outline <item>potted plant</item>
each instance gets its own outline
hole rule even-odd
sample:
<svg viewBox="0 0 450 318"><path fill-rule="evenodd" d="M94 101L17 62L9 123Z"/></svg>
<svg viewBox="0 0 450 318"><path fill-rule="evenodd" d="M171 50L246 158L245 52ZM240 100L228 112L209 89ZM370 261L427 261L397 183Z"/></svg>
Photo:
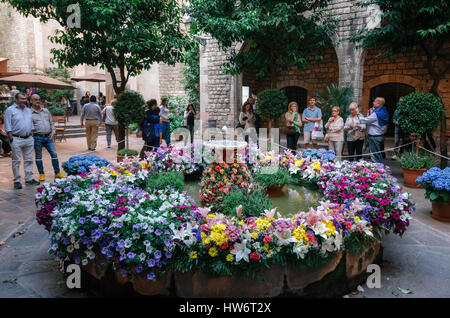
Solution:
<svg viewBox="0 0 450 318"><path fill-rule="evenodd" d="M62 107L50 105L47 108L50 112L52 114L52 118L53 122L57 122L60 119L64 119L65 117L66 109Z"/></svg>
<svg viewBox="0 0 450 318"><path fill-rule="evenodd" d="M432 203L432 209L431 216L435 219L446 222L450 222L450 168L448 167L443 170L437 167L433 167L427 171L421 176L417 178L417 182L426 190L425 198L430 200Z"/></svg>
<svg viewBox="0 0 450 318"><path fill-rule="evenodd" d="M169 114L170 122L170 126L171 134L177 129L183 127L184 125L184 116L182 115L175 115L171 113ZM175 141L182 141L183 139L183 135L181 134L175 134L174 137Z"/></svg>
<svg viewBox="0 0 450 318"><path fill-rule="evenodd" d="M130 149L122 149L117 152L117 162L122 162L125 157L133 157L138 155L139 153L138 151Z"/></svg>
<svg viewBox="0 0 450 318"><path fill-rule="evenodd" d="M433 131L433 129L437 128L440 122L440 118L444 115L445 111L441 101L438 97L430 93L412 93L405 96L398 102L396 111L398 124L403 132L411 134L412 140L417 140L419 146L423 146L423 141L420 137Z"/></svg>
<svg viewBox="0 0 450 318"><path fill-rule="evenodd" d="M140 131L139 124L137 123L130 123L128 127L128 131L132 134L136 134L136 137L140 138L141 136L142 138L142 131Z"/></svg>
<svg viewBox="0 0 450 318"><path fill-rule="evenodd" d="M438 163L438 159L432 155L428 154L423 151L415 152L417 151L405 151L400 155L399 160L403 170L404 180L404 186L412 188L420 188L420 185L416 181L416 179L429 169L437 165Z"/></svg>
<svg viewBox="0 0 450 318"><path fill-rule="evenodd" d="M290 183L291 178L289 173L286 169L279 167L275 167L275 172L266 174L268 173L257 172L255 177L255 181L259 184L266 187L266 192L269 197L279 197L284 195L283 189L286 183Z"/></svg>

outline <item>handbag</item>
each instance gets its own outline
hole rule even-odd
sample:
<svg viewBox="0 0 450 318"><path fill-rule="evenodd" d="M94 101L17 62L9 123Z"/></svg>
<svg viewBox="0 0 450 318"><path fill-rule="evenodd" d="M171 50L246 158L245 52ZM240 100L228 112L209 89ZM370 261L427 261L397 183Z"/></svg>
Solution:
<svg viewBox="0 0 450 318"><path fill-rule="evenodd" d="M284 129L284 133L287 135L294 135L296 134L296 130L295 126L285 126ZM297 119L297 114L295 114L294 121L298 120Z"/></svg>
<svg viewBox="0 0 450 318"><path fill-rule="evenodd" d="M315 122L313 130L311 136L312 139L320 139L324 138L323 129L323 124L322 119L319 124L319 122Z"/></svg>

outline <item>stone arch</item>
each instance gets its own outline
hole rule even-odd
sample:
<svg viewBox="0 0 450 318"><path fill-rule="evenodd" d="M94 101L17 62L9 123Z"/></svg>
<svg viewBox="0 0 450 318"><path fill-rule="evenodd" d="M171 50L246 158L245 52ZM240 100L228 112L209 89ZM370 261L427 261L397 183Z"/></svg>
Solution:
<svg viewBox="0 0 450 318"><path fill-rule="evenodd" d="M370 91L372 88L382 84L393 83L398 83L405 84L411 86L415 88L416 92L427 92L427 82L422 80L417 79L413 77L405 75L393 75L382 75L371 79L363 83L363 88L362 105L363 111L367 111L367 106L370 101Z"/></svg>

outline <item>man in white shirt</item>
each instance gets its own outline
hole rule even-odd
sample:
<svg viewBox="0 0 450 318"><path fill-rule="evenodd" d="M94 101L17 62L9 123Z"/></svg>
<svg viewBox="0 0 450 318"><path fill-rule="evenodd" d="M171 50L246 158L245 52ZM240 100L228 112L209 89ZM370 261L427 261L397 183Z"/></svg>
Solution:
<svg viewBox="0 0 450 318"><path fill-rule="evenodd" d="M371 161L378 163L382 163L382 154L380 153L384 148L384 136L387 132L389 115L385 106L384 105L386 100L382 97L377 97L373 102L374 109L369 116L360 118L361 124L366 124L366 128L368 135L369 148L371 153L376 153L371 155Z"/></svg>
<svg viewBox="0 0 450 318"><path fill-rule="evenodd" d="M113 109L115 105L116 101L117 100L111 100L111 105L107 105L103 110L102 113L105 125L106 130L107 146L109 148L111 148L111 139L112 133L114 130L114 134L117 142L118 132L118 124L114 116Z"/></svg>

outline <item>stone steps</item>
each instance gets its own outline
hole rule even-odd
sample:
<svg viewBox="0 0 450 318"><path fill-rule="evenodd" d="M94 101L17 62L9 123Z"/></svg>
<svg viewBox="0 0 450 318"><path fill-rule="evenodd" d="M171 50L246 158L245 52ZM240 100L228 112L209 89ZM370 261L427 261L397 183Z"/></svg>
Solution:
<svg viewBox="0 0 450 318"><path fill-rule="evenodd" d="M80 124L75 124L67 123L65 127L65 137L68 139L75 138L79 138L86 137L86 129L84 126L82 129ZM104 136L106 135L106 131L104 126L99 126L98 136ZM61 125L55 124L56 127L63 127L63 125Z"/></svg>

